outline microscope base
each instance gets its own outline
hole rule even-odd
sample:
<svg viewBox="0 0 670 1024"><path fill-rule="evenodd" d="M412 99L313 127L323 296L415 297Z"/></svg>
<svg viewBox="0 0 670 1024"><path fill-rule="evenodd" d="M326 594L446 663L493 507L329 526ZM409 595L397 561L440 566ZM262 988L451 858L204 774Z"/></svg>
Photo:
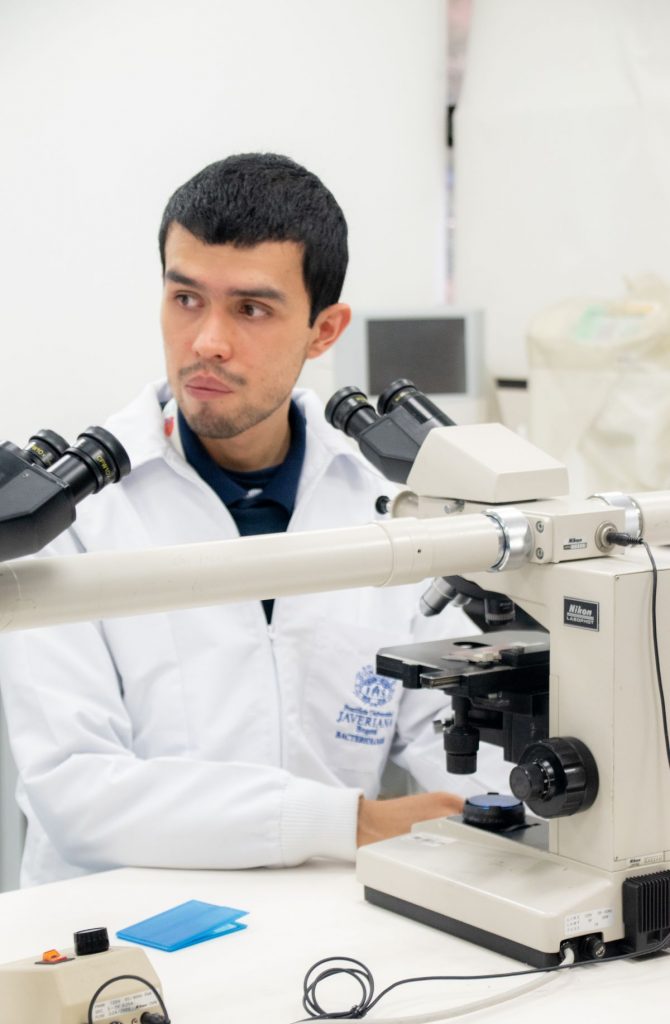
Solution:
<svg viewBox="0 0 670 1024"><path fill-rule="evenodd" d="M460 938L535 967L549 967L557 964L562 960L559 954L546 954L501 936L458 920L365 886L364 891L365 899L370 903Z"/></svg>
<svg viewBox="0 0 670 1024"><path fill-rule="evenodd" d="M443 819L418 824L410 834L360 848L357 860L357 879L363 883L368 901L537 967L551 966L561 961L561 944L589 935L599 935L607 945L623 939L621 885L630 872L610 873L581 865L534 847L531 828L513 838L476 829L454 819Z"/></svg>

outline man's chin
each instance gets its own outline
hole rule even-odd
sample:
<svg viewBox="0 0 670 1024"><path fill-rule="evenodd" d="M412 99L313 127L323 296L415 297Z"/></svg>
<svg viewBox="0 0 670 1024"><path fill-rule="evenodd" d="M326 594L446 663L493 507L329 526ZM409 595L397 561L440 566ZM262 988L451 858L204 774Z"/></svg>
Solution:
<svg viewBox="0 0 670 1024"><path fill-rule="evenodd" d="M197 436L202 438L223 440L237 436L248 428L244 424L225 418L199 415L191 416L184 414L189 427Z"/></svg>
<svg viewBox="0 0 670 1024"><path fill-rule="evenodd" d="M212 410L198 410L194 412L182 410L184 416L190 428L198 437L213 440L224 440L239 436L267 418L271 414L256 410L245 409L235 416L230 415L224 416L216 413Z"/></svg>

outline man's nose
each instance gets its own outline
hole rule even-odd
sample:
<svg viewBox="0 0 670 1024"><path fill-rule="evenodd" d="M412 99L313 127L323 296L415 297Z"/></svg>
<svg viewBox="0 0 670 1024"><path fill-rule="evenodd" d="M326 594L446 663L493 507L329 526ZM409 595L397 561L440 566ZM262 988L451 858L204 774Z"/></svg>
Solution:
<svg viewBox="0 0 670 1024"><path fill-rule="evenodd" d="M196 354L205 358L216 358L226 361L230 359L234 352L234 327L226 317L213 309L207 315L200 324L200 328L193 344L193 349Z"/></svg>

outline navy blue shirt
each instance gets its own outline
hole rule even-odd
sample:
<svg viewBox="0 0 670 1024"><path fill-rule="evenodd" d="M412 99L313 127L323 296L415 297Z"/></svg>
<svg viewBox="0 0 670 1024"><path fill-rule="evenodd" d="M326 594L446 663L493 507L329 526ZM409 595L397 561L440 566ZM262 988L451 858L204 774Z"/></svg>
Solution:
<svg viewBox="0 0 670 1024"><path fill-rule="evenodd" d="M229 509L241 536L285 532L294 508L304 458L306 430L304 416L292 400L289 410L289 424L291 436L289 451L281 464L251 472L239 472L223 469L210 456L195 433L190 428L179 409L178 414L179 431L186 459L206 483L210 486ZM271 621L274 599L266 599L263 604L267 620Z"/></svg>

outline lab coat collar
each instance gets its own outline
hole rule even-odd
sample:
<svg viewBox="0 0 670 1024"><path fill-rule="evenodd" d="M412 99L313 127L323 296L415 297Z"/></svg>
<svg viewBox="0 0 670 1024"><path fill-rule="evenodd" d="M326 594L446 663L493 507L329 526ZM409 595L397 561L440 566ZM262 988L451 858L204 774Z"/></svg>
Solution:
<svg viewBox="0 0 670 1024"><path fill-rule="evenodd" d="M168 422L164 417L163 409L172 397L167 380L159 380L148 384L128 406L108 419L106 426L127 449L134 470L155 459L172 459L175 454L175 447L166 431ZM345 436L337 431L326 422L321 401L314 392L303 388L295 388L293 398L305 416L307 427L307 439L304 471L301 480L301 489L314 476L322 472L333 459L340 457L357 462L364 461ZM373 469L366 462L367 471Z"/></svg>

